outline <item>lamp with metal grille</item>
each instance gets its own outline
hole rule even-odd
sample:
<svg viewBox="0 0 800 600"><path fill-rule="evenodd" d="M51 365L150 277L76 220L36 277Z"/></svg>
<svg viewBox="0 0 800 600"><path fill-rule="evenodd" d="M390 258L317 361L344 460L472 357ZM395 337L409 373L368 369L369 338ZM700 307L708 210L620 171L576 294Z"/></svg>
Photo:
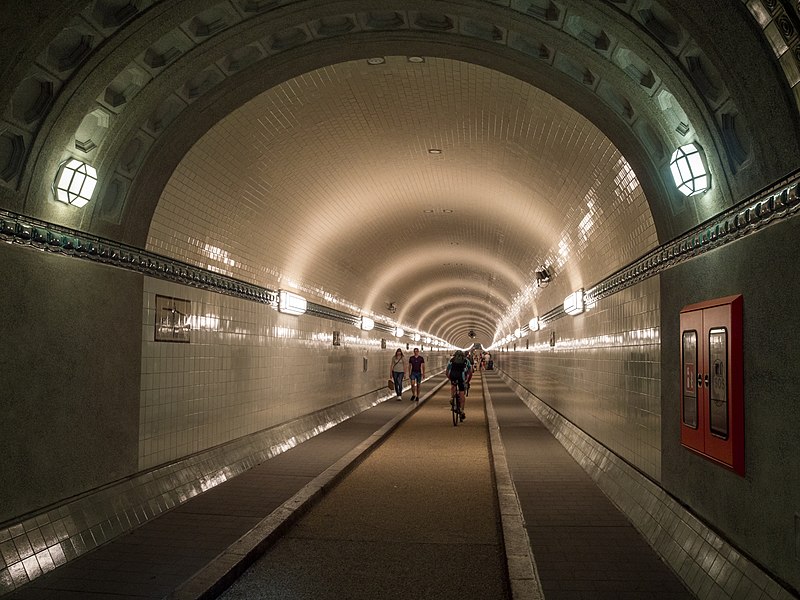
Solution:
<svg viewBox="0 0 800 600"><path fill-rule="evenodd" d="M53 188L56 199L61 202L77 207L84 207L91 199L97 183L97 172L92 166L75 159L70 159L59 166Z"/></svg>
<svg viewBox="0 0 800 600"><path fill-rule="evenodd" d="M711 184L711 178L708 174L702 149L693 142L680 147L672 155L670 161L670 168L676 185L679 191L688 197L700 194L708 190Z"/></svg>

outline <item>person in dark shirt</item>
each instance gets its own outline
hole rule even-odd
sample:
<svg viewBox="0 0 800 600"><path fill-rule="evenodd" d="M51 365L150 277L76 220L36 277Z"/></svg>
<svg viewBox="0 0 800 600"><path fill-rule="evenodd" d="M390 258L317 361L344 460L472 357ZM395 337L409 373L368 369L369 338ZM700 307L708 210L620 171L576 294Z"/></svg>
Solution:
<svg viewBox="0 0 800 600"><path fill-rule="evenodd" d="M419 348L413 348L413 354L408 360L409 376L412 394L411 401L419 401L420 390L420 386L425 374L424 358L420 354Z"/></svg>
<svg viewBox="0 0 800 600"><path fill-rule="evenodd" d="M460 419L463 423L465 417L464 407L465 403L465 394L467 378L472 373L472 366L469 360L462 350L457 350L448 363L446 370L446 374L451 384L451 396L458 390L458 406L460 414Z"/></svg>

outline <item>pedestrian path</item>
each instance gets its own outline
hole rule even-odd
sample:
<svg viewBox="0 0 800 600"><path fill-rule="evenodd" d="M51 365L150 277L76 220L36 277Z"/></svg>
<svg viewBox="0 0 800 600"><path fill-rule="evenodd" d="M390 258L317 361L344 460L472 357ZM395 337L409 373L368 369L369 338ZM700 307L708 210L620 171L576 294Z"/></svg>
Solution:
<svg viewBox="0 0 800 600"><path fill-rule="evenodd" d="M24 587L4 596L2 600L57 600L146 599L211 597L235 578L270 541L274 539L363 456L417 408L416 403L386 401L351 418L328 430L211 489L136 529L36 579Z"/></svg>
<svg viewBox="0 0 800 600"><path fill-rule="evenodd" d="M450 416L449 385L431 397L343 480L319 501L220 598L224 600L273 600L298 599L331 600L461 600L509 598L505 556L491 466L480 383L466 402L466 421L454 428Z"/></svg>
<svg viewBox="0 0 800 600"><path fill-rule="evenodd" d="M618 599L635 600L680 600L693 598L676 576L541 422L495 372L484 372L487 395L496 413L506 457L522 511L544 596L548 600Z"/></svg>
<svg viewBox="0 0 800 600"><path fill-rule="evenodd" d="M3 598L10 600L189 599L215 598L227 590L225 598L437 598L569 600L608 599L677 600L692 597L624 517L496 372L486 371L475 375L464 423L453 428L449 410L449 385L438 391L431 379L421 403L385 401L171 510L139 528L43 576ZM488 404L483 409L481 389Z"/></svg>

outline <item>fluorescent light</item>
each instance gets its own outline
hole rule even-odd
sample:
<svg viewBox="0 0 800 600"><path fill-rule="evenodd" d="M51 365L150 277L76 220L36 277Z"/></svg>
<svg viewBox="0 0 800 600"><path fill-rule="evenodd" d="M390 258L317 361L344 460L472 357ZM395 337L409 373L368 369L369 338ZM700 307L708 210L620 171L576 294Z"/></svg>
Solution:
<svg viewBox="0 0 800 600"><path fill-rule="evenodd" d="M529 330L532 332L538 331L540 328L540 324L538 318L539 317L534 317L530 319L529 324Z"/></svg>
<svg viewBox="0 0 800 600"><path fill-rule="evenodd" d="M366 316L362 316L360 325L361 329L365 331L369 331L373 330L375 325L374 320Z"/></svg>
<svg viewBox="0 0 800 600"><path fill-rule="evenodd" d="M710 176L707 172L702 149L691 142L675 150L670 159L670 167L676 187L686 196L693 196L707 191L710 187Z"/></svg>
<svg viewBox="0 0 800 600"><path fill-rule="evenodd" d="M584 312L584 300L583 296L584 292L583 288L579 289L565 298L563 306L565 312L570 315L576 315Z"/></svg>
<svg viewBox="0 0 800 600"><path fill-rule="evenodd" d="M97 172L93 167L76 159L71 159L60 165L53 188L57 200L76 207L83 207L90 201L97 184Z"/></svg>
<svg viewBox="0 0 800 600"><path fill-rule="evenodd" d="M279 304L278 308L281 313L296 315L304 314L307 309L307 300L301 296L285 290L279 290Z"/></svg>

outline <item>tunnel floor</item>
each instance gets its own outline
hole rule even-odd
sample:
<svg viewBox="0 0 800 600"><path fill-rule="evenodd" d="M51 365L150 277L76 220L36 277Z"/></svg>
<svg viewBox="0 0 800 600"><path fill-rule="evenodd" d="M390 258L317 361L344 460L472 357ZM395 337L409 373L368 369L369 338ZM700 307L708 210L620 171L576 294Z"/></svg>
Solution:
<svg viewBox="0 0 800 600"><path fill-rule="evenodd" d="M345 598L494 599L511 598L481 385L483 379L499 425L508 465L519 498L544 597L548 600L618 599L686 600L693 597L568 453L494 371L476 374L466 408L467 421L453 428L449 410L449 386L431 391L443 378L435 377L422 384L427 393L420 404L388 400L208 491L131 532L39 578L3 598L15 599L186 598L264 599ZM343 475L320 479L333 470Z"/></svg>

